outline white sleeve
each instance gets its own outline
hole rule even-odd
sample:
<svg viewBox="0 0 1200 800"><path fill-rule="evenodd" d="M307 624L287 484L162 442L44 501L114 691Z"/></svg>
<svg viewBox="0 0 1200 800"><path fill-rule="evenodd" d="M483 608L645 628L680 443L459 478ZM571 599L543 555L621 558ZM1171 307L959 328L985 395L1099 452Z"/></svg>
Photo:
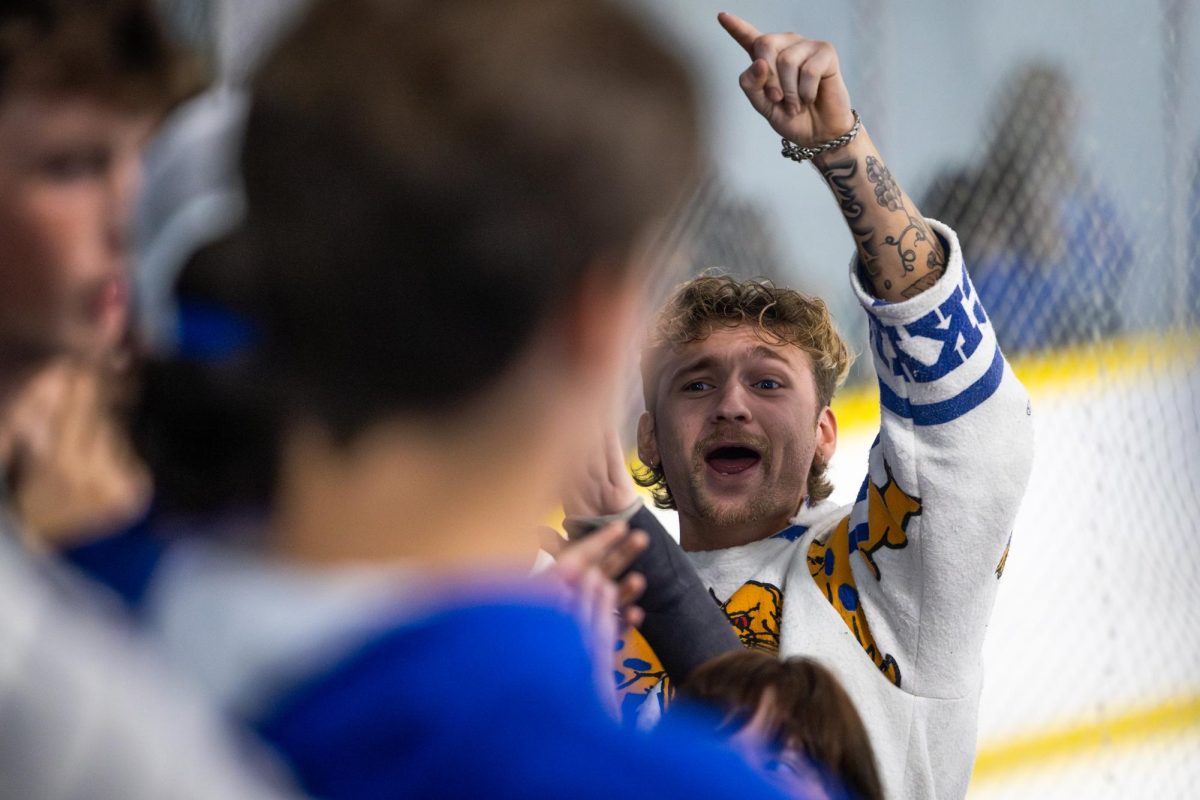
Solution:
<svg viewBox="0 0 1200 800"><path fill-rule="evenodd" d="M842 534L853 579L843 601L858 604L869 626L877 666L905 691L925 697L958 698L977 690L982 644L1012 526L1031 470L1032 426L1029 397L1003 357L990 322L964 268L957 236L949 227L930 219L930 227L943 239L948 256L946 272L938 283L914 298L898 303L884 303L865 290L852 263L852 287L870 319L870 348L879 379L881 431L870 452L869 471Z"/></svg>

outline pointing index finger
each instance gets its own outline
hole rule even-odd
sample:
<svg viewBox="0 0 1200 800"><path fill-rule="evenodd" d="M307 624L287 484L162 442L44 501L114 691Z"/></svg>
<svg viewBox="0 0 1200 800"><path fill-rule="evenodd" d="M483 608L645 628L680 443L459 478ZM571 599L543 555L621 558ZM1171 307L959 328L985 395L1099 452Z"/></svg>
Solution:
<svg viewBox="0 0 1200 800"><path fill-rule="evenodd" d="M750 56L754 59L753 44L762 35L752 24L729 12L720 12L718 16L718 21L737 43L743 47Z"/></svg>

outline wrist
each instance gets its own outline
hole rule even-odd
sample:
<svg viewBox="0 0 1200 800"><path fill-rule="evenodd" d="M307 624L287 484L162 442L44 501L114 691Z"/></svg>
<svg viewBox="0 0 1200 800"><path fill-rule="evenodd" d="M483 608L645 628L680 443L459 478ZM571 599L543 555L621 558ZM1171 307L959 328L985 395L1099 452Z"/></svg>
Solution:
<svg viewBox="0 0 1200 800"><path fill-rule="evenodd" d="M830 167L848 160L862 161L868 155L877 154L869 134L864 124L856 136L849 142L841 147L829 150L814 157L811 162L816 169L824 176Z"/></svg>
<svg viewBox="0 0 1200 800"><path fill-rule="evenodd" d="M822 126L822 130L814 131L814 137L818 144L849 134L856 125L862 123L857 111L852 108L847 108L844 114L840 115L827 126Z"/></svg>
<svg viewBox="0 0 1200 800"><path fill-rule="evenodd" d="M841 150L854 141L859 135L863 126L860 118L857 112L851 109L852 123L847 130L836 136L820 140L810 145L805 146L799 145L785 138L782 141L782 147L781 156L797 162L814 160L835 151Z"/></svg>
<svg viewBox="0 0 1200 800"><path fill-rule="evenodd" d="M613 513L626 510L640 502L640 498L632 485L622 485L621 490L615 491L606 498L604 511L608 513Z"/></svg>
<svg viewBox="0 0 1200 800"><path fill-rule="evenodd" d="M569 538L576 539L614 521L621 521L628 522L644 505L634 493L632 501L615 513L588 515L567 515L564 521L564 529L568 532Z"/></svg>

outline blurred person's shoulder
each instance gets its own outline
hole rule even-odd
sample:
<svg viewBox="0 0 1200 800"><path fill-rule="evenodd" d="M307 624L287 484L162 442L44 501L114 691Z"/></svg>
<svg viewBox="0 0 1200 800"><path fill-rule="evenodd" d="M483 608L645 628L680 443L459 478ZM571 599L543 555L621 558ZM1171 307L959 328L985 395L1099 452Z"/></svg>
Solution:
<svg viewBox="0 0 1200 800"><path fill-rule="evenodd" d="M132 629L112 599L49 558L27 552L5 531L0 536L0 702L5 708L5 736L0 737L0 775L4 775L5 797L87 796L97 798L133 798L282 797L283 772L251 741L228 724L185 680L178 678Z"/></svg>

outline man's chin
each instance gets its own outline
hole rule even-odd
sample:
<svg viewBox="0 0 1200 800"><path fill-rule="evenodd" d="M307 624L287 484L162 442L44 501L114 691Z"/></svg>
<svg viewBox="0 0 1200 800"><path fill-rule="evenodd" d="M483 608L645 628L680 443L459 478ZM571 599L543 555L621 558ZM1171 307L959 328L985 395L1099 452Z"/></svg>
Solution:
<svg viewBox="0 0 1200 800"><path fill-rule="evenodd" d="M702 497L697 504L700 517L714 527L727 527L740 526L760 521L766 523L771 516L763 504L752 497L727 498Z"/></svg>

